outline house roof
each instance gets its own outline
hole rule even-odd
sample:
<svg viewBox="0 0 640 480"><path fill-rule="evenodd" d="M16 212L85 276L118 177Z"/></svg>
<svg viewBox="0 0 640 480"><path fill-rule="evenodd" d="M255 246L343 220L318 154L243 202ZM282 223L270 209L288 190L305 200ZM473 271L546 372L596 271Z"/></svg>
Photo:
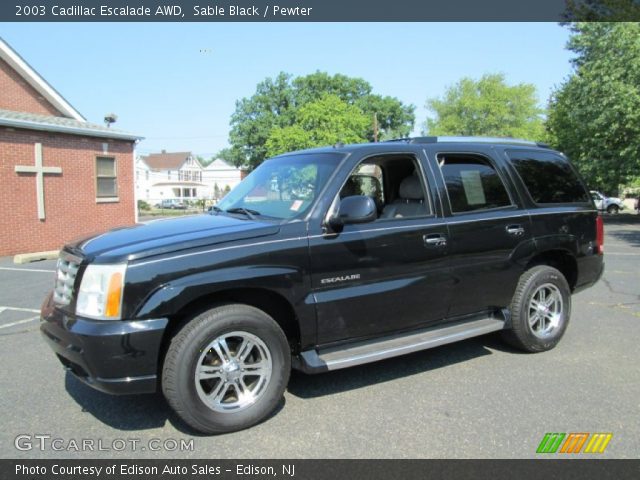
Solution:
<svg viewBox="0 0 640 480"><path fill-rule="evenodd" d="M144 138L134 134L81 120L69 118L6 110L0 109L0 126L71 134L105 138L129 140L134 141Z"/></svg>
<svg viewBox="0 0 640 480"><path fill-rule="evenodd" d="M152 169L157 170L179 170L190 155L191 157L191 152L163 152L156 154L151 154L143 158L144 162Z"/></svg>
<svg viewBox="0 0 640 480"><path fill-rule="evenodd" d="M237 167L228 164L228 163L221 159L217 159L213 161L204 169L207 170L238 170Z"/></svg>
<svg viewBox="0 0 640 480"><path fill-rule="evenodd" d="M0 58L10 66L30 85L60 112L67 117L80 122L87 120L32 67L16 52L0 37Z"/></svg>

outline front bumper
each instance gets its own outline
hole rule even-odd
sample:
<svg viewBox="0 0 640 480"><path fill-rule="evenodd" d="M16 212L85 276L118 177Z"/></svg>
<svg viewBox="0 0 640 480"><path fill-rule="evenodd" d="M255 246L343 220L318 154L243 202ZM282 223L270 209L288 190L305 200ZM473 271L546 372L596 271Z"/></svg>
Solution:
<svg viewBox="0 0 640 480"><path fill-rule="evenodd" d="M50 294L41 308L41 331L45 340L55 353L65 368L86 384L101 391L112 394L151 393L157 391L157 379L158 365L163 335L168 322L166 318L139 320L105 321L87 319L67 314L54 306Z"/></svg>

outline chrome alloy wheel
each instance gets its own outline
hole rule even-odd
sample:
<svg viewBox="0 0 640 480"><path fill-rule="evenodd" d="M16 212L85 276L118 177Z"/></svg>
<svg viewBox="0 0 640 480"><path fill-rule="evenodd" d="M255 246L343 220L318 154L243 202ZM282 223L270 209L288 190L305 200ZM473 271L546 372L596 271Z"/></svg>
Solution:
<svg viewBox="0 0 640 480"><path fill-rule="evenodd" d="M563 315L563 301L561 292L554 284L546 283L537 288L530 300L528 310L528 322L533 334L540 338L545 338L550 336L560 325Z"/></svg>
<svg viewBox="0 0 640 480"><path fill-rule="evenodd" d="M253 334L243 331L234 331L220 336L213 340L201 353L195 371L195 382L197 393L206 406L217 412L233 412L242 410L254 404L264 393L270 381L273 366L270 351L262 340Z"/></svg>

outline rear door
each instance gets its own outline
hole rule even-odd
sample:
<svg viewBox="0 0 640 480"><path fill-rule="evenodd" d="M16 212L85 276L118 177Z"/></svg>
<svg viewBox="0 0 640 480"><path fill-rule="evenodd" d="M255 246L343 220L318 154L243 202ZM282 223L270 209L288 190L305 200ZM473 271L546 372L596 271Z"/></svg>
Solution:
<svg viewBox="0 0 640 480"><path fill-rule="evenodd" d="M443 186L444 197L443 202L451 240L450 251L451 271L456 285L448 315L452 317L505 307L509 304L519 277L523 269L522 261L530 256L534 249L529 215L513 186L509 172L498 160L495 150L489 146L467 147L456 146L452 148L446 144L430 146L428 155L435 164Z"/></svg>

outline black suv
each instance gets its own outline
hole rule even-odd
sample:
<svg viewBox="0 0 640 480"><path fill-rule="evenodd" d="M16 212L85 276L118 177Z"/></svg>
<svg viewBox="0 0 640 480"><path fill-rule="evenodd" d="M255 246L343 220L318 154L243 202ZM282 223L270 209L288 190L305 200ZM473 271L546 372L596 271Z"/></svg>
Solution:
<svg viewBox="0 0 640 480"><path fill-rule="evenodd" d="M109 393L146 393L161 388L169 403L188 425L207 434L237 430L259 423L275 409L287 385L291 367L311 374L376 361L500 330L511 344L531 353L552 349L564 334L570 318L571 294L594 284L603 272L603 225L590 196L567 158L539 143L507 139L424 137L381 143L330 147L290 153L266 160L208 214L156 221L70 243L60 253L55 288L42 306L42 334L66 368L90 386Z"/></svg>

